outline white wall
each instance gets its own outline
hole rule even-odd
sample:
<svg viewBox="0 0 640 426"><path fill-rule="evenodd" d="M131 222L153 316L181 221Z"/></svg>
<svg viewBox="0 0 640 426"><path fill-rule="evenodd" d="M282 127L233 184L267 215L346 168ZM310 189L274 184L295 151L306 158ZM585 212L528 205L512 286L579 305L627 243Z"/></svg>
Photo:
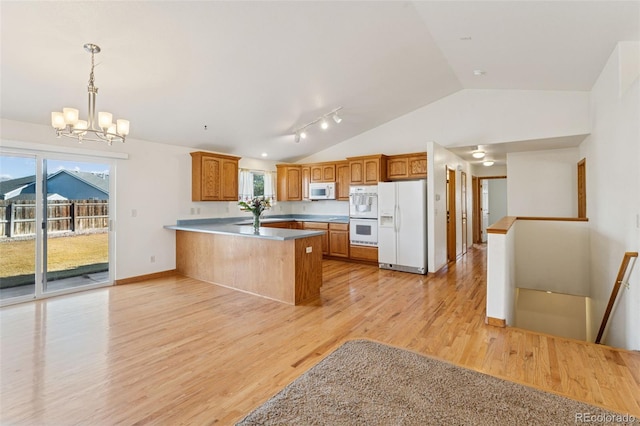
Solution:
<svg viewBox="0 0 640 426"><path fill-rule="evenodd" d="M458 92L306 158L300 162L330 161L347 157L374 153L393 154L424 151L425 141L434 141L444 147L486 144L585 134L589 132L588 109L588 92L505 90L462 90Z"/></svg>
<svg viewBox="0 0 640 426"><path fill-rule="evenodd" d="M498 234L492 233L488 234L487 257L487 317L499 319L505 319L507 325L513 326L515 318L515 294L516 290L515 273L516 262L515 255L515 241L517 234L519 223L515 222L511 227L509 231L505 234Z"/></svg>
<svg viewBox="0 0 640 426"><path fill-rule="evenodd" d="M435 142L427 142L428 167L427 192L427 220L428 264L429 272L435 272L447 264L447 228L446 189L447 169L456 170L456 252L459 256L462 252L462 239L461 186L461 172L465 171L467 175L467 200L468 218L472 218L472 194L471 167L468 163ZM468 245L472 245L472 220L467 221L467 231Z"/></svg>
<svg viewBox="0 0 640 426"><path fill-rule="evenodd" d="M591 230L591 260L590 264L592 305L592 330L598 330L624 251L640 251L640 130L639 126L640 108L640 42L621 42L615 49L591 91L590 102L591 135L581 144L581 156L586 157L587 183L587 214ZM636 266L629 280L630 289L623 288L618 298L619 303L610 321L611 325L605 342L610 345L640 351L640 264Z"/></svg>
<svg viewBox="0 0 640 426"><path fill-rule="evenodd" d="M496 165L488 167L481 165L474 164L472 167L472 172L474 176L479 177L490 177L507 176L507 165Z"/></svg>
<svg viewBox="0 0 640 426"><path fill-rule="evenodd" d="M518 220L515 244L516 272L515 279L517 287L586 297L590 296L589 281L589 222Z"/></svg>
<svg viewBox="0 0 640 426"><path fill-rule="evenodd" d="M67 138L57 139L49 126L30 124L2 119L0 139L3 148L11 147L65 151L98 156L114 152L128 153L128 160L116 160L115 246L116 258L115 269L116 279L120 279L175 269L175 232L163 229L164 225L175 224L177 219L203 218L225 216L242 216L235 202L191 202L191 158L189 154L194 149L133 139L128 139L126 143L108 147L104 144L86 142L81 145ZM272 164L250 159L252 167L272 169ZM155 263L150 262L150 255L155 256ZM137 212L136 217L131 216L134 208ZM242 168L245 158L239 161Z"/></svg>
<svg viewBox="0 0 640 426"><path fill-rule="evenodd" d="M508 215L513 216L558 217L577 217L577 163L582 158L578 147L564 149L511 153L507 154L507 165L509 172L507 184Z"/></svg>

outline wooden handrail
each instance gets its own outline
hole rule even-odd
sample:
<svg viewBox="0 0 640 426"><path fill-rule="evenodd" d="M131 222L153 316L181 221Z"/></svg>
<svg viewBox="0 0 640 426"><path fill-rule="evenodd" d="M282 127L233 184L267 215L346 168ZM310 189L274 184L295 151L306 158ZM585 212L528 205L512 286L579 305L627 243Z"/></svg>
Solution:
<svg viewBox="0 0 640 426"><path fill-rule="evenodd" d="M602 321L595 343L598 344L600 343L602 338L610 315L621 285L622 285L631 258L638 258L638 252L626 252L623 258L612 292L606 309L603 317Z"/></svg>

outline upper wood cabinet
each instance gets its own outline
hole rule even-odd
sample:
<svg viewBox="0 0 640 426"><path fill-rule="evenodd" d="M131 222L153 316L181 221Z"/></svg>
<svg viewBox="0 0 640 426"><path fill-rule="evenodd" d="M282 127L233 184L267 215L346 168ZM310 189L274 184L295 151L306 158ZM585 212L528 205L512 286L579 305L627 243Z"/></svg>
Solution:
<svg viewBox="0 0 640 426"><path fill-rule="evenodd" d="M204 152L191 152L192 160L192 201L237 201L238 197L238 162L240 157Z"/></svg>
<svg viewBox="0 0 640 426"><path fill-rule="evenodd" d="M349 161L342 161L335 164L336 170L336 200L349 201L350 172Z"/></svg>
<svg viewBox="0 0 640 426"><path fill-rule="evenodd" d="M336 165L334 161L330 163L326 163L310 164L310 181L315 183L316 182L336 182Z"/></svg>
<svg viewBox="0 0 640 426"><path fill-rule="evenodd" d="M277 172L277 201L298 201L302 200L302 174L301 165L276 164Z"/></svg>
<svg viewBox="0 0 640 426"><path fill-rule="evenodd" d="M399 155L389 156L387 160L387 178L391 180L406 179L418 179L427 177L427 155L425 151L424 153L416 153Z"/></svg>
<svg viewBox="0 0 640 426"><path fill-rule="evenodd" d="M387 171L387 156L383 155L374 155L372 156L353 157L346 159L349 161L350 173L350 182L352 185L357 184L365 185L374 184L388 180L386 175Z"/></svg>
<svg viewBox="0 0 640 426"><path fill-rule="evenodd" d="M302 199L307 200L309 199L309 185L311 177L311 167L308 165L301 165L301 177L302 195Z"/></svg>

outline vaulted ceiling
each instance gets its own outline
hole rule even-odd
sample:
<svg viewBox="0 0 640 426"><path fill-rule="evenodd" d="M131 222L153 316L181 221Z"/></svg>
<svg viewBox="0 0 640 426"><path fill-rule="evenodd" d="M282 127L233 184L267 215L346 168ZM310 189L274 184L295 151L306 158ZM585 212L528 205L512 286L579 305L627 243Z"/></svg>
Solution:
<svg viewBox="0 0 640 426"><path fill-rule="evenodd" d="M257 158L265 152L270 160L287 161L303 158L465 88L474 89L590 90L618 40L640 40L640 2L600 1L511 2L457 1L221 2L215 1L77 2L57 1L34 2L2 1L0 24L1 118L49 125L51 111L74 105L85 115L90 57L81 46L91 41L103 49L96 57L97 108L131 120L131 138L180 145ZM309 138L296 144L293 131L339 106L343 121L324 131L317 126L309 127ZM474 70L482 70L484 75L474 75Z"/></svg>

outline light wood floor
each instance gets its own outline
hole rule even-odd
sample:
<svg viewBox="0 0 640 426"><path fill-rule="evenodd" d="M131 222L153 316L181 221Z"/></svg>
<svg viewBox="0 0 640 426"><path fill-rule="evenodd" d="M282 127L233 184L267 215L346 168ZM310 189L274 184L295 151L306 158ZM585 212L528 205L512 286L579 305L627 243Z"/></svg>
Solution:
<svg viewBox="0 0 640 426"><path fill-rule="evenodd" d="M178 276L103 289L2 308L0 312L1 338L1 424L96 425L127 424L232 424L287 385L347 339L368 338L451 361L456 364L640 417L640 354L517 329L485 326L485 250L476 247L448 270L427 277L378 269L372 266L325 260L322 298L304 306L289 306Z"/></svg>

